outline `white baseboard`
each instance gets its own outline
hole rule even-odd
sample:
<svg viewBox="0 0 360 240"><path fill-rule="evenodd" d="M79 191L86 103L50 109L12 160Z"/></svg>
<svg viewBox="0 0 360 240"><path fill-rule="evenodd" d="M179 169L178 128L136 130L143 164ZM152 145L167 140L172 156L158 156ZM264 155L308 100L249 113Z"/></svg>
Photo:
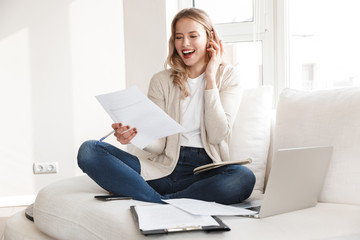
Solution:
<svg viewBox="0 0 360 240"><path fill-rule="evenodd" d="M35 200L36 196L37 195L24 195L22 196L12 196L0 197L0 207L10 207L23 206L27 206L33 204Z"/></svg>

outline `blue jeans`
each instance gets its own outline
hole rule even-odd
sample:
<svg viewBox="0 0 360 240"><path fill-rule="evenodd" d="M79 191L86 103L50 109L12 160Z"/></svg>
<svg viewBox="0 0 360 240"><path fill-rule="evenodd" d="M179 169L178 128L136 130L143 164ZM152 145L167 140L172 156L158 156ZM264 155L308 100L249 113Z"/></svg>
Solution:
<svg viewBox="0 0 360 240"><path fill-rule="evenodd" d="M100 186L106 190L117 195L131 196L133 199L138 200L159 203L163 203L161 199L182 198L190 198L208 201L212 201L224 204L231 204L238 203L248 198L252 192L255 182L255 177L252 171L245 166L237 165L230 165L193 175L193 169L199 166L213 162L202 148L181 147L180 154L177 165L173 172L169 175L159 179L145 181L140 174L140 163L137 157L113 146L107 143L91 140L83 143L79 149L78 158L78 164L81 169Z"/></svg>

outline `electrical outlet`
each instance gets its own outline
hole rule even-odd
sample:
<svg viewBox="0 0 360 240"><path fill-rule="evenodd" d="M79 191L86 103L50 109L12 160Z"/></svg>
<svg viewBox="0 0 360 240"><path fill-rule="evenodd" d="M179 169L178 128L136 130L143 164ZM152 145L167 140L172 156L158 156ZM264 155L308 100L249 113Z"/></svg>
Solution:
<svg viewBox="0 0 360 240"><path fill-rule="evenodd" d="M42 174L57 173L58 169L58 162L42 162L40 163L34 163L33 166L33 170L34 174Z"/></svg>

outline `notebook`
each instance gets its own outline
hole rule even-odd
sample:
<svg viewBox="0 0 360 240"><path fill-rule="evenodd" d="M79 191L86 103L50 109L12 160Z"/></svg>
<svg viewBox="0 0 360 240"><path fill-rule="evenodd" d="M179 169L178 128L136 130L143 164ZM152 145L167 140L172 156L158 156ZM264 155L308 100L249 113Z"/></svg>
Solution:
<svg viewBox="0 0 360 240"><path fill-rule="evenodd" d="M313 207L317 204L319 196L321 192L324 181L332 154L333 147L323 146L325 147L316 147L285 149L281 149L275 152L271 170L263 199L241 203L236 206L259 212L256 214L247 217L263 218L306 208Z"/></svg>
<svg viewBox="0 0 360 240"><path fill-rule="evenodd" d="M247 159L237 160L223 162L215 163L211 163L204 165L198 167L193 170L193 173L196 174L206 171L207 171L224 166L229 165L241 165L250 164L252 161L252 159L248 158Z"/></svg>

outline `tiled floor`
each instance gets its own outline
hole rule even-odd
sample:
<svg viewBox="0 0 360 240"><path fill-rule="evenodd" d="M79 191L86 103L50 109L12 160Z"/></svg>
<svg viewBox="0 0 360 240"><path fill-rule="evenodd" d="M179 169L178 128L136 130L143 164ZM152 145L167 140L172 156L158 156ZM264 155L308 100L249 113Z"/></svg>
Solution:
<svg viewBox="0 0 360 240"><path fill-rule="evenodd" d="M19 207L0 207L0 240L4 239L3 238L4 230L6 222L7 219L19 211L26 209L27 206L21 206Z"/></svg>

